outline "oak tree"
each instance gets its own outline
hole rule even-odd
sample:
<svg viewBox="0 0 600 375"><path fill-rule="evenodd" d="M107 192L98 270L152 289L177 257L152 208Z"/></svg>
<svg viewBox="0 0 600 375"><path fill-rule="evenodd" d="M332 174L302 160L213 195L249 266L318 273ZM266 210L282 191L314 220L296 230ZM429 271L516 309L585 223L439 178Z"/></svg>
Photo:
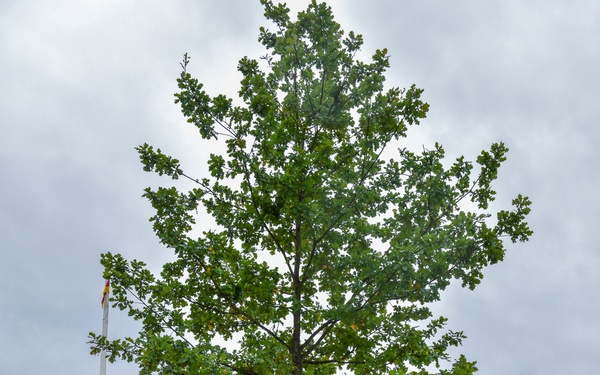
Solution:
<svg viewBox="0 0 600 375"><path fill-rule="evenodd" d="M526 241L532 233L524 219L530 210L529 198L518 195L509 209L491 212L490 205L495 195L492 185L508 150L503 143L493 144L472 162L462 157L450 162L444 159L444 149L438 144L422 151L410 151L406 139L407 129L424 119L429 107L421 98L422 90L414 86L405 89L384 87L384 72L389 66L388 50L377 50L369 63L355 58L363 42L361 35L343 32L327 4L313 2L293 19L285 5L274 5L271 0L261 0L272 29L260 28L259 40L268 52L262 59L241 58L237 67L242 76L237 102L223 95L211 97L188 71L189 57L184 58L176 101L205 142L221 143L226 151L209 156L206 173L184 171L178 160L145 143L137 148L145 171L193 181L196 187L186 192L173 187L147 188L144 194L157 212L150 220L161 243L172 250L175 258L154 275L143 262L108 253L100 259L113 286L113 304L142 323L138 336L110 341L91 332L92 353L106 348L111 360L121 359L137 363L142 374L418 374L472 374L477 368L463 356L451 359L447 349L460 344L465 335L445 329L446 318L433 316L429 305L440 299L440 293L455 279L472 290L481 282L483 268L504 259L506 241ZM203 207L215 225L197 223L197 207Z"/></svg>

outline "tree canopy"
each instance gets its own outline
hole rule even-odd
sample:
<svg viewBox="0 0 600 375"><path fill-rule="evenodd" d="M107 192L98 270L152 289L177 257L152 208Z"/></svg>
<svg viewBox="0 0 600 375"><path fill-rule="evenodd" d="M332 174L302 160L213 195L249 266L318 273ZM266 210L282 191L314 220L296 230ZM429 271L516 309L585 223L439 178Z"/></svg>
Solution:
<svg viewBox="0 0 600 375"><path fill-rule="evenodd" d="M150 220L161 243L173 251L174 261L164 264L161 274L151 273L143 262L106 252L100 259L113 286L113 304L143 324L138 336L111 340L90 332L93 353L106 348L110 360L121 359L137 363L142 374L339 374L472 374L477 368L463 356L449 358L448 348L460 345L465 335L445 329L446 318L433 316L429 306L454 279L473 290L481 281L484 267L504 259L506 241L526 241L532 233L525 220L530 210L530 199L518 194L509 209L491 212L490 205L496 195L492 186L508 150L503 143L493 144L472 162L462 157L448 162L441 144L418 152L408 150L407 127L419 124L429 110L420 88L386 88L384 74L390 63L387 49L376 50L369 63L355 58L363 43L362 35L343 32L327 4L314 2L292 19L286 6L261 0L272 29L260 28L259 40L268 52L260 59L243 57L237 66L242 78L237 101L222 95L211 97L189 72L189 56L183 62L176 102L206 142L222 143L227 151L210 155L205 174L184 171L178 160L147 144L137 147L144 170L196 183L193 189L181 192L177 187L148 188L143 193L157 212ZM215 223L209 227L197 222L197 208L202 206Z"/></svg>

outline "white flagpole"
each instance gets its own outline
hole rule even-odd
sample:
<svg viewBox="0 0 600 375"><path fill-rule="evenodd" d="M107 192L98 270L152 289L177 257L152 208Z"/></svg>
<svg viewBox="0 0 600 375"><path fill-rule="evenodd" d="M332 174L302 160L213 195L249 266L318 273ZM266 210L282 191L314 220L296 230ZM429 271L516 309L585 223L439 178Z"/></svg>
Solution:
<svg viewBox="0 0 600 375"><path fill-rule="evenodd" d="M102 301L103 307L103 315L102 336L107 338L108 330L108 325L109 303L108 299L109 295L109 282L107 280ZM100 375L106 375L106 354L104 349L102 349L100 355Z"/></svg>

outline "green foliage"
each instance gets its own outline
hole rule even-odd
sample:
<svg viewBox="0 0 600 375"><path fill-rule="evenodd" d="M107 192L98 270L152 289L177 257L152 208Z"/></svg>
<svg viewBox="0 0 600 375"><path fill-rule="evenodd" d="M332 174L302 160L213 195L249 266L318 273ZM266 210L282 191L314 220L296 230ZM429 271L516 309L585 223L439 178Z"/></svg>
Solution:
<svg viewBox="0 0 600 375"><path fill-rule="evenodd" d="M417 153L401 147L393 158L384 157L389 146L401 144L410 125L418 125L429 109L418 88L384 88L384 71L389 66L387 50L377 50L368 64L354 59L363 39L355 33L344 34L327 5L314 2L293 21L286 6L262 0L266 17L276 25L274 31L261 27L259 40L269 52L262 63L244 56L237 67L242 76L239 94L242 106L222 95L211 98L188 72L189 57L185 56L176 102L204 140L226 143L226 154L209 156L206 179L196 179L184 173L178 161L145 144L137 148L145 170L177 179L183 175L199 185L187 193L173 188L146 189L144 194L157 212L151 219L159 240L174 251L175 261L165 264L159 276L151 273L142 262L125 260L121 255L103 254L104 276L113 280L113 304L143 324L138 337L111 341L91 333L92 353L107 349L111 361L119 359L138 363L142 374L336 374L341 370L356 374L472 374L477 367L462 356L452 364L447 349L461 344L464 334L445 330L446 318L433 316L426 304L439 300L441 293L454 278L473 290L481 281L484 267L502 260L505 252L503 238L525 242L532 233L525 221L531 202L519 194L510 210L501 210L493 220L488 208L495 195L492 186L508 149L500 142L476 158L476 167L462 156L445 168L443 146ZM194 214L201 204L212 217L218 229L206 229L198 239L188 235L195 226Z"/></svg>

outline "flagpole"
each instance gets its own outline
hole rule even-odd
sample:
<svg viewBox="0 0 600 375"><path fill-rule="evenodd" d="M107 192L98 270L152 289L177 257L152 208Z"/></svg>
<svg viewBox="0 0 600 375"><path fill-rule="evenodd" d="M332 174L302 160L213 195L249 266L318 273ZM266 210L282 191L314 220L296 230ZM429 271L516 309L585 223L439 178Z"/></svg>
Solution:
<svg viewBox="0 0 600 375"><path fill-rule="evenodd" d="M109 303L109 291L110 281L106 281L106 284L104 289L102 301L103 311L102 337L107 337L108 333L108 325ZM102 349L100 355L100 375L106 375L106 354L104 349Z"/></svg>

